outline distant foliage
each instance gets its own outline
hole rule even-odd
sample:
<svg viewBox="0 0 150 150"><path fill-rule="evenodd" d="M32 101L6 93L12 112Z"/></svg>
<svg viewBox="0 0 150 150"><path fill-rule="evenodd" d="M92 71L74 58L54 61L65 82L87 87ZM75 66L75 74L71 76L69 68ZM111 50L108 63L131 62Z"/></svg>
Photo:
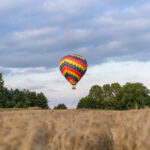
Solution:
<svg viewBox="0 0 150 150"><path fill-rule="evenodd" d="M99 109L118 110L127 110L137 108L144 108L145 106L149 106L150 108L150 95L149 97L150 91L141 83L127 83L123 86L122 86L118 83L115 83L111 84L106 84L102 86L96 85L92 86L89 92L89 95L81 99L80 100L77 106L77 108L90 108Z"/></svg>
<svg viewBox="0 0 150 150"><path fill-rule="evenodd" d="M99 107L98 106L98 101L90 96L88 96L83 98L79 101L79 102L77 106L77 108L87 108L91 109Z"/></svg>
<svg viewBox="0 0 150 150"><path fill-rule="evenodd" d="M67 109L66 105L64 104L58 104L58 105L53 108L55 109Z"/></svg>
<svg viewBox="0 0 150 150"><path fill-rule="evenodd" d="M47 109L48 107L48 101L46 97L45 97L43 93L38 93L38 94L35 92L31 92L28 90L24 90L20 91L19 89L12 90L14 89L8 90L8 89L4 87L4 82L2 78L2 74L0 72L0 108L21 108L36 107L40 107L44 109Z"/></svg>

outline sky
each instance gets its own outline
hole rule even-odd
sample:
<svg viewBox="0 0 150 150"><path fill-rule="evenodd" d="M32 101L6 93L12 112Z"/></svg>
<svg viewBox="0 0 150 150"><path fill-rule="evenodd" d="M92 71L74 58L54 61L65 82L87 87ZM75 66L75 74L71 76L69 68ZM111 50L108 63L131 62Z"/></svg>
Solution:
<svg viewBox="0 0 150 150"><path fill-rule="evenodd" d="M91 87L96 84L101 85L109 83L118 82L122 85L128 82L141 82L149 88L150 88L150 48L150 0L1 0L0 9L0 72L2 72L6 87L10 89L11 88L27 89L38 92L43 92L49 100L49 104L51 108L60 103L64 103L70 108L74 108L80 99L81 98L87 95ZM86 58L88 65L87 72L78 84L76 90L72 90L71 86L61 74L58 67L59 61L68 54L78 54Z"/></svg>

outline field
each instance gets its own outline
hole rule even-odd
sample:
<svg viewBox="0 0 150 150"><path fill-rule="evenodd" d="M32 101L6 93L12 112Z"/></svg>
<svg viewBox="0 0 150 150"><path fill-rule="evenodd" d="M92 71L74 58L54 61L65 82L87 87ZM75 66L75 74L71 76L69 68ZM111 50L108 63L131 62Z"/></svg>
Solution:
<svg viewBox="0 0 150 150"><path fill-rule="evenodd" d="M0 150L150 150L150 109L147 108L142 110L120 111L112 111L90 110L1 110L0 115Z"/></svg>

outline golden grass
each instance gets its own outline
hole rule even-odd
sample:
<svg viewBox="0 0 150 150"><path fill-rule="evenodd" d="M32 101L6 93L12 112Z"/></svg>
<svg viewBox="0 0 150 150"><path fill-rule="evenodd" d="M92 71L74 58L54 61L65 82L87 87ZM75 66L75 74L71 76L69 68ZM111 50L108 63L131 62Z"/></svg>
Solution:
<svg viewBox="0 0 150 150"><path fill-rule="evenodd" d="M146 109L142 110L120 111L111 111L89 110L30 110L4 111L0 112L0 150L150 150L150 109Z"/></svg>

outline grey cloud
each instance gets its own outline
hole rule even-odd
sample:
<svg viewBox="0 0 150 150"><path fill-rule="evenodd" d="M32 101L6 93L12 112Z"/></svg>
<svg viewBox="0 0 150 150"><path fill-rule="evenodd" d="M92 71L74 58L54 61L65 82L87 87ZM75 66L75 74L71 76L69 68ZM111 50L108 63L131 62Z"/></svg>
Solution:
<svg viewBox="0 0 150 150"><path fill-rule="evenodd" d="M0 7L0 11L7 11L11 9L16 7L25 2L25 0L4 0L3 2L2 0Z"/></svg>
<svg viewBox="0 0 150 150"><path fill-rule="evenodd" d="M85 56L89 64L95 64L110 60L131 59L146 61L148 59L150 43L150 32L149 28L150 24L150 18L148 14L150 13L150 3L146 2L143 4L133 3L130 7L128 1L118 2L117 0L113 3L117 4L113 6L111 0L100 2L96 0L92 1L88 0L84 6L85 0L78 2L74 0L70 1L68 4L66 0L53 2L48 0L44 2L38 0L36 8L33 8L34 11L32 12L33 5L28 8L28 13L24 10L27 6L26 4L19 17L15 12L13 15L17 22L11 24L12 26L16 25L16 28L11 30L10 32L3 33L0 37L0 66L11 67L39 67L37 66L53 67L57 66L60 58L70 53L77 53ZM21 24L20 17L23 17L23 27ZM34 0L29 3L35 2ZM61 5L62 9L59 9Z"/></svg>

